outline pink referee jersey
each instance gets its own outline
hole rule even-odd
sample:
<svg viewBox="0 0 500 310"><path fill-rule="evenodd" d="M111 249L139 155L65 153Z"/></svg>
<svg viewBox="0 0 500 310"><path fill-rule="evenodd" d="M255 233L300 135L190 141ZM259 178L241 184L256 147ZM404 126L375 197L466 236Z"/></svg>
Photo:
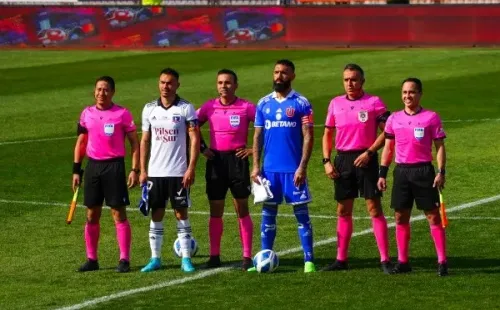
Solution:
<svg viewBox="0 0 500 310"><path fill-rule="evenodd" d="M432 146L433 140L442 139L447 138L442 125L441 119L437 113L426 109L421 109L417 114L411 115L407 114L404 110L393 113L388 119L385 128L385 134L387 138L394 138L396 154L395 159L396 163L401 164L410 164L432 162L433 158L432 153Z"/></svg>
<svg viewBox="0 0 500 310"><path fill-rule="evenodd" d="M103 160L120 157L125 157L126 153L125 144L125 137L126 133L136 130L132 115L126 108L113 104L113 106L106 110L100 110L95 105L85 108L82 113L80 119L80 125L88 131L88 142L86 152L89 158L97 160Z"/></svg>
<svg viewBox="0 0 500 310"><path fill-rule="evenodd" d="M237 98L235 102L229 105L222 105L219 98L215 98L204 103L197 111L198 121L202 124L209 121L210 131L210 148L219 151L233 151L239 148L245 147L247 143L248 131L250 122L254 122L256 110L256 106L252 103L244 99Z"/></svg>
<svg viewBox="0 0 500 310"><path fill-rule="evenodd" d="M367 94L356 100L349 100L346 95L338 96L331 100L328 110L325 125L327 127L335 127L336 131L335 144L335 149L342 151L349 151L366 150L374 143L377 137L378 123L386 121L389 113L385 105L379 97Z"/></svg>

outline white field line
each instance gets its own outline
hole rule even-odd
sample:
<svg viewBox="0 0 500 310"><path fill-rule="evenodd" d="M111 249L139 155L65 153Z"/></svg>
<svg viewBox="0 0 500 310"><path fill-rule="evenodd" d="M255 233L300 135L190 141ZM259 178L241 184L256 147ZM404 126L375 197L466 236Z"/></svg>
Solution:
<svg viewBox="0 0 500 310"><path fill-rule="evenodd" d="M202 271L196 274L196 275L183 277L175 280L165 281L152 285L124 291L88 300L87 301L58 309L59 310L74 310L92 306L139 293L147 292L172 286L182 284L204 278L230 270L233 267L222 267L220 268ZM466 209L475 207L484 204L500 200L500 195L497 195L457 206L448 209L447 212L451 213ZM297 247L278 252L276 253L280 256L302 251L302 247ZM332 243L337 241L336 236L331 238L315 242L315 247ZM353 233L353 237L360 236L372 233L372 229L367 229ZM411 222L426 220L425 214L412 217ZM394 227L396 223L390 223L388 227Z"/></svg>
<svg viewBox="0 0 500 310"><path fill-rule="evenodd" d="M58 137L50 138L32 139L26 140L19 140L0 142L0 146L7 145L23 144L28 143L33 143L51 141L63 140L74 139L76 140L76 134L71 136ZM442 122L446 123L450 123L469 122L481 122L496 121L500 121L500 118L483 118L481 119L464 119L446 120ZM324 124L317 124L313 126L316 127L324 127ZM209 131L205 128L202 128L202 131ZM137 133L141 134L141 132Z"/></svg>

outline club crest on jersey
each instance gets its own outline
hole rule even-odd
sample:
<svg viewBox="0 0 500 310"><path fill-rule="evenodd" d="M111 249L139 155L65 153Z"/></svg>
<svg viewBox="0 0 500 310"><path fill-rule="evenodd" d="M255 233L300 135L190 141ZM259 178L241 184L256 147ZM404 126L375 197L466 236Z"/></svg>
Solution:
<svg viewBox="0 0 500 310"><path fill-rule="evenodd" d="M414 130L414 137L418 140L422 140L420 139L424 138L425 133L425 129L421 127L415 127Z"/></svg>
<svg viewBox="0 0 500 310"><path fill-rule="evenodd" d="M293 107L290 107L286 108L286 115L290 118L292 118L294 115L295 109Z"/></svg>
<svg viewBox="0 0 500 310"><path fill-rule="evenodd" d="M229 120L230 118L230 125L233 127L238 127L240 124L240 115L230 115Z"/></svg>
<svg viewBox="0 0 500 310"><path fill-rule="evenodd" d="M104 132L106 136L112 136L114 133L114 124L105 123L104 126Z"/></svg>
<svg viewBox="0 0 500 310"><path fill-rule="evenodd" d="M172 122L175 123L179 123L181 119L181 116L175 115L172 117Z"/></svg>
<svg viewBox="0 0 500 310"><path fill-rule="evenodd" d="M368 112L366 111L359 111L358 114L358 119L359 121L364 123L365 122L368 120Z"/></svg>

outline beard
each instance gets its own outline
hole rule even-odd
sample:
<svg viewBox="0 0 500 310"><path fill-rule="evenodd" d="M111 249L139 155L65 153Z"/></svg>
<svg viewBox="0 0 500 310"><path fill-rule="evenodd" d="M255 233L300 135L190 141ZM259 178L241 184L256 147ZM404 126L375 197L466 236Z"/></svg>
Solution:
<svg viewBox="0 0 500 310"><path fill-rule="evenodd" d="M278 92L282 92L285 91L291 87L291 81L273 81L273 89Z"/></svg>

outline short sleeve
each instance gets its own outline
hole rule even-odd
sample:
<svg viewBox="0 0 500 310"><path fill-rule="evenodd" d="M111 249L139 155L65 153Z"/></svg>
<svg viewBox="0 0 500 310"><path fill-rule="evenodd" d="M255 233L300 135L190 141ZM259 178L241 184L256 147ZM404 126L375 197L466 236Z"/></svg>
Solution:
<svg viewBox="0 0 500 310"><path fill-rule="evenodd" d="M136 130L136 126L133 119L132 115L129 110L125 109L122 117L122 121L123 127L125 132L131 132Z"/></svg>
<svg viewBox="0 0 500 310"><path fill-rule="evenodd" d="M151 124L149 120L150 109L148 109L147 105L146 105L143 110L142 115L142 131L149 132L150 130Z"/></svg>
<svg viewBox="0 0 500 310"><path fill-rule="evenodd" d="M254 127L264 127L265 121L264 115L262 111L264 104L260 102L259 103L256 108L255 119L254 123Z"/></svg>
<svg viewBox="0 0 500 310"><path fill-rule="evenodd" d="M191 104L187 104L187 106L185 110L185 117L188 130L192 131L193 130L198 126L198 119L196 111L193 105Z"/></svg>
<svg viewBox="0 0 500 310"><path fill-rule="evenodd" d="M86 121L86 115L87 109L84 109L81 114L80 116L79 125L80 127L81 125L81 127L86 129L87 128Z"/></svg>
<svg viewBox="0 0 500 310"><path fill-rule="evenodd" d="M247 102L247 115L248 119L250 122L254 122L255 121L256 113L256 107L253 103L249 102Z"/></svg>
<svg viewBox="0 0 500 310"><path fill-rule="evenodd" d="M207 109L209 102L206 102L197 110L196 111L197 118L200 124L202 124L208 121L208 116Z"/></svg>
<svg viewBox="0 0 500 310"><path fill-rule="evenodd" d="M327 127L334 128L336 123L335 123L334 104L334 102L336 101L332 100L331 101L328 108L325 123L325 127Z"/></svg>
<svg viewBox="0 0 500 310"><path fill-rule="evenodd" d="M301 118L302 125L309 126L313 127L312 126L314 125L313 116L313 111L312 106L308 100L304 97L300 97L299 101L300 107L300 111L299 111Z"/></svg>
<svg viewBox="0 0 500 310"><path fill-rule="evenodd" d="M431 126L431 132L432 138L433 140L437 140L446 138L446 135L443 127L442 122L438 114L436 113L435 112L433 119L432 117Z"/></svg>
<svg viewBox="0 0 500 310"><path fill-rule="evenodd" d="M387 119L384 131L385 137L388 139L393 139L395 136L393 127L393 123L394 115L396 114L391 114Z"/></svg>
<svg viewBox="0 0 500 310"><path fill-rule="evenodd" d="M374 108L376 117L377 123L383 123L387 122L387 120L390 114L390 111L388 111L386 106L384 102L378 97L377 97L374 104Z"/></svg>

